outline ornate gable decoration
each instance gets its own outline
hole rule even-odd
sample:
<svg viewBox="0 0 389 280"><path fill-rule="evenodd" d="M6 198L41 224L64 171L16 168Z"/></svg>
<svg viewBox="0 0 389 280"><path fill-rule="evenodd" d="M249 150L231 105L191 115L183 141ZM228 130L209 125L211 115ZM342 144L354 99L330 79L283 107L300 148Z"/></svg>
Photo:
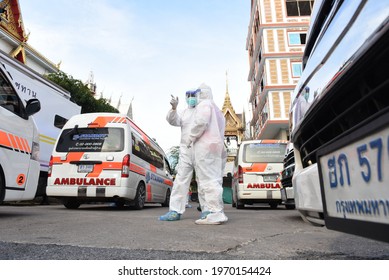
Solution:
<svg viewBox="0 0 389 280"><path fill-rule="evenodd" d="M241 120L239 116L236 114L231 102L229 95L228 88L228 83L226 83L226 92L224 102L222 109L226 122L225 133L225 135L237 135L235 136L241 135L244 130L244 125L243 120Z"/></svg>
<svg viewBox="0 0 389 280"><path fill-rule="evenodd" d="M27 41L27 36L25 35L23 22L22 21L19 4L17 0L4 0L0 2L0 28L1 28L9 33L19 41L22 43Z"/></svg>
<svg viewBox="0 0 389 280"><path fill-rule="evenodd" d="M236 128L238 125L238 124L236 120L231 114L230 112L226 112L225 116L226 122L226 127L228 128L232 128L236 130Z"/></svg>

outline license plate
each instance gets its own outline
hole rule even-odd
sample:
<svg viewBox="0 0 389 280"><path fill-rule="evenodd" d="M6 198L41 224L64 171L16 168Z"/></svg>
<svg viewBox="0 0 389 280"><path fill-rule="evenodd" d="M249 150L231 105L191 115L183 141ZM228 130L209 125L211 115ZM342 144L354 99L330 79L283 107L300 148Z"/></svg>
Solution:
<svg viewBox="0 0 389 280"><path fill-rule="evenodd" d="M89 173L93 171L93 165L78 165L78 173Z"/></svg>
<svg viewBox="0 0 389 280"><path fill-rule="evenodd" d="M378 130L373 130L368 126L365 127L348 136L347 139L341 139L342 146L333 144L336 148L327 152L323 151L318 153L319 162L318 166L321 179L321 185L323 197L323 205L326 217L342 219L337 222L349 220L385 224L389 224L389 127Z"/></svg>
<svg viewBox="0 0 389 280"><path fill-rule="evenodd" d="M266 182L273 182L277 181L278 175L263 175L263 181Z"/></svg>

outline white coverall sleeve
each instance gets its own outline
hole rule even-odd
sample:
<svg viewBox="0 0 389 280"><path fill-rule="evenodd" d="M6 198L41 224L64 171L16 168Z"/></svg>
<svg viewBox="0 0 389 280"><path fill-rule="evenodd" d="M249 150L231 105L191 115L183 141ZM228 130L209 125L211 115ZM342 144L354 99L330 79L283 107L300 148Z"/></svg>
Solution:
<svg viewBox="0 0 389 280"><path fill-rule="evenodd" d="M199 138L200 138L208 127L209 124L211 120L212 112L212 105L204 101L203 102L199 104L196 108L196 112L192 127L190 132L189 139L189 143L187 143L187 146L189 146L193 143Z"/></svg>
<svg viewBox="0 0 389 280"><path fill-rule="evenodd" d="M166 119L170 125L175 126L181 126L181 118L179 114L178 115L177 110L174 110L170 109L166 117Z"/></svg>

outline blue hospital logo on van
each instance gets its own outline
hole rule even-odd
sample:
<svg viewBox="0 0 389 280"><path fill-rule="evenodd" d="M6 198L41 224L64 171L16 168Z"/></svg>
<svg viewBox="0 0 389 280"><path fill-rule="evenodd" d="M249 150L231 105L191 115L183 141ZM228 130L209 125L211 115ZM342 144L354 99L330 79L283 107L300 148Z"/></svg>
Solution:
<svg viewBox="0 0 389 280"><path fill-rule="evenodd" d="M93 134L93 133L91 134L77 134L73 135L72 139L73 141L82 140L99 140L104 139L109 135L104 133L103 134L99 133Z"/></svg>
<svg viewBox="0 0 389 280"><path fill-rule="evenodd" d="M160 183L164 183L164 179L162 177L158 176L155 174L151 172L147 172L146 177L146 183L149 183L149 181L154 181Z"/></svg>

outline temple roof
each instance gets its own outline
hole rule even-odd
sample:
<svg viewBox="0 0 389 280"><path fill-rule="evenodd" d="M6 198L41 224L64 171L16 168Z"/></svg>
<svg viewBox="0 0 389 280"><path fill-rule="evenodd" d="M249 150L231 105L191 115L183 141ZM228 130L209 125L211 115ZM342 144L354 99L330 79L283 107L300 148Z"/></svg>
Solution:
<svg viewBox="0 0 389 280"><path fill-rule="evenodd" d="M0 13L1 19L0 24L3 29L7 31L16 39L21 42L27 42L28 37L25 33L24 27L21 14L18 0L4 0L0 2Z"/></svg>
<svg viewBox="0 0 389 280"><path fill-rule="evenodd" d="M24 64L28 64L28 61L34 61L33 65L39 65L40 69L33 69L41 73L47 73L58 72L60 64L54 64L27 43L29 34L26 34L22 18L20 6L18 0L4 0L0 2L0 38L5 44L4 51Z"/></svg>
<svg viewBox="0 0 389 280"><path fill-rule="evenodd" d="M226 121L226 129L225 127L226 134L238 134L238 131L244 131L245 127L245 125L244 114L236 114L230 99L228 88L228 79L226 79L226 91L223 105L222 110L223 113Z"/></svg>

